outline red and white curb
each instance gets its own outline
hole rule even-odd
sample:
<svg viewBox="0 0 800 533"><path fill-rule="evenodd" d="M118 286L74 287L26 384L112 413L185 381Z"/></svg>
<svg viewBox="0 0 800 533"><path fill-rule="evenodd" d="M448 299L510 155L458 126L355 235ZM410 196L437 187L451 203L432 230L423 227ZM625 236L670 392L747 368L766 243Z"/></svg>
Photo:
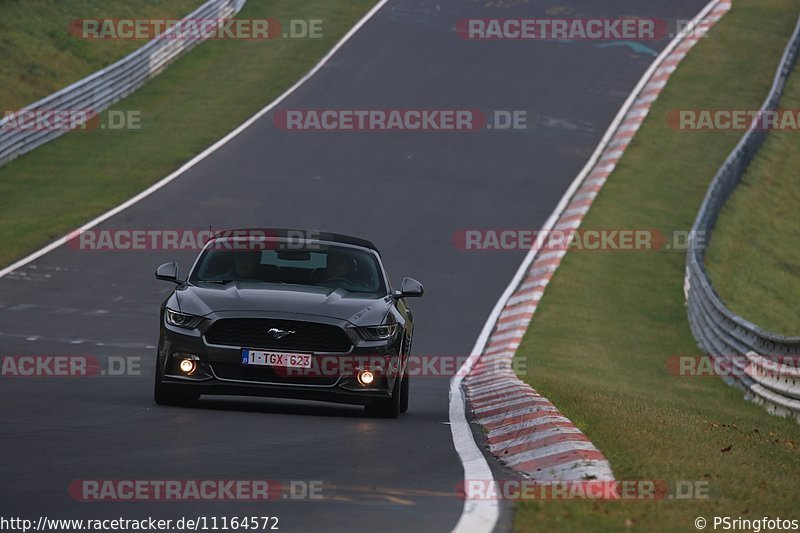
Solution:
<svg viewBox="0 0 800 533"><path fill-rule="evenodd" d="M511 363L547 286L565 254L565 250L547 251L540 254L535 250L550 249L543 240L550 230L565 231L577 229L605 182L613 171L677 66L708 29L731 9L731 0L714 0L695 19L695 28L688 33L676 37L651 66L623 107L590 161L572 185L554 214L545 226L542 236L526 259L513 290L507 294L494 319L491 332L464 381L475 419L486 429L489 451L507 466L537 481L570 481L584 479L614 480L613 473L607 460L583 433L550 402L516 376Z"/></svg>

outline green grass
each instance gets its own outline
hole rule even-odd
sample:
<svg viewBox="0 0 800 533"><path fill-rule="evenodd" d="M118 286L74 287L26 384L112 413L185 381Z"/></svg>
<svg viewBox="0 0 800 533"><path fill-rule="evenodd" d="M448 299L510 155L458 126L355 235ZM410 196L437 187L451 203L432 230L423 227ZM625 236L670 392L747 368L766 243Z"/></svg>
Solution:
<svg viewBox="0 0 800 533"><path fill-rule="evenodd" d="M8 264L120 203L172 171L234 128L276 97L310 69L373 4L374 0L259 0L248 2L239 17L290 19L323 19L324 39L250 41L210 41L198 46L141 89L111 109L141 111L142 129L119 131L100 130L70 133L0 168L0 264Z"/></svg>
<svg viewBox="0 0 800 533"><path fill-rule="evenodd" d="M789 131L774 131L769 134L765 143L722 212L708 249L706 261L711 278L722 299L730 309L767 330L786 335L800 335L800 215L800 152L797 148L800 140L800 133ZM788 80L781 103L783 109L800 109L800 75L795 71Z"/></svg>
<svg viewBox="0 0 800 533"><path fill-rule="evenodd" d="M521 532L554 528L616 530L632 526L641 530L692 531L695 517L721 515L752 518L768 515L798 518L796 485L800 470L800 426L795 421L769 416L762 407L744 400L741 392L724 384L721 379L670 376L665 367L670 356L700 354L688 327L683 292L685 252L669 251L634 252L585 252L568 252L547 291L521 347L519 357L526 357L528 372L523 378L557 405L609 458L617 479L708 480L712 493L711 500L606 503L596 502L523 502L516 507L515 528ZM690 229L712 176L739 139L742 132L681 132L667 127L666 117L669 109L754 108L760 106L770 86L777 63L800 12L799 0L736 0L734 8L691 53L672 78L636 138L585 219L584 228L656 228L666 232ZM750 251L743 236L741 252Z"/></svg>
<svg viewBox="0 0 800 533"><path fill-rule="evenodd" d="M184 16L202 4L204 0L85 0L3 0L0 5L0 111L4 112L18 109L36 101L112 63L141 46L146 41L122 40L90 41L76 38L66 30L71 21L82 18L174 18Z"/></svg>

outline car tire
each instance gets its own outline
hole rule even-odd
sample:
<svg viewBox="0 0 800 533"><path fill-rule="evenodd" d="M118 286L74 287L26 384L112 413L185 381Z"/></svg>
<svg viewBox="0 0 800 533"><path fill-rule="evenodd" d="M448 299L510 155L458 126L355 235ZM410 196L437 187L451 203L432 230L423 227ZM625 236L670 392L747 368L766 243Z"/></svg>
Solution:
<svg viewBox="0 0 800 533"><path fill-rule="evenodd" d="M161 364L157 359L156 366L154 388L154 400L157 405L162 405L173 406L184 405L199 398L199 394L185 392L178 387L173 385L166 384L162 383Z"/></svg>
<svg viewBox="0 0 800 533"><path fill-rule="evenodd" d="M396 384L390 398L374 400L371 403L365 406L365 411L368 416L383 418L397 418L401 412L402 381Z"/></svg>
<svg viewBox="0 0 800 533"><path fill-rule="evenodd" d="M410 379L408 375L405 375L401 383L400 398L400 413L407 413L409 406L409 395Z"/></svg>

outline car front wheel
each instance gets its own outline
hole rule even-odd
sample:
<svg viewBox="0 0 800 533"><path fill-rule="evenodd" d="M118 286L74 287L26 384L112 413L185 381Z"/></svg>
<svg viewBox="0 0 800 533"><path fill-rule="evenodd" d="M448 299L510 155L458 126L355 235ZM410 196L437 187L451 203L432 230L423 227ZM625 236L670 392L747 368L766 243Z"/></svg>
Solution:
<svg viewBox="0 0 800 533"><path fill-rule="evenodd" d="M390 398L374 400L372 403L365 406L366 415L383 418L397 418L402 411L401 407L403 382L407 379L404 377L400 383L396 383L394 389Z"/></svg>
<svg viewBox="0 0 800 533"><path fill-rule="evenodd" d="M410 378L407 374L403 379L401 384L400 405L400 413L407 413L409 406L409 390L410 384L409 382Z"/></svg>
<svg viewBox="0 0 800 533"><path fill-rule="evenodd" d="M156 366L154 388L154 400L157 405L168 405L172 406L179 405L183 405L199 398L200 394L189 393L174 385L165 384L162 382L161 365L157 359Z"/></svg>

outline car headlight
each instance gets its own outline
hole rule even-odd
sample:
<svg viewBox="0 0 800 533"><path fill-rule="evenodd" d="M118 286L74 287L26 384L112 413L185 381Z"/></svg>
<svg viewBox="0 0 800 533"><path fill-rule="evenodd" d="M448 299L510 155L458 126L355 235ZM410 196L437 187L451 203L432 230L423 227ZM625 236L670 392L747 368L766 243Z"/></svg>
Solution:
<svg viewBox="0 0 800 533"><path fill-rule="evenodd" d="M387 325L360 327L356 328L362 339L369 341L380 341L393 339L396 335L399 328L398 324L391 324Z"/></svg>
<svg viewBox="0 0 800 533"><path fill-rule="evenodd" d="M195 328L201 321L203 317L178 312L170 309L165 309L165 315L167 323L174 326L182 328L191 329Z"/></svg>

